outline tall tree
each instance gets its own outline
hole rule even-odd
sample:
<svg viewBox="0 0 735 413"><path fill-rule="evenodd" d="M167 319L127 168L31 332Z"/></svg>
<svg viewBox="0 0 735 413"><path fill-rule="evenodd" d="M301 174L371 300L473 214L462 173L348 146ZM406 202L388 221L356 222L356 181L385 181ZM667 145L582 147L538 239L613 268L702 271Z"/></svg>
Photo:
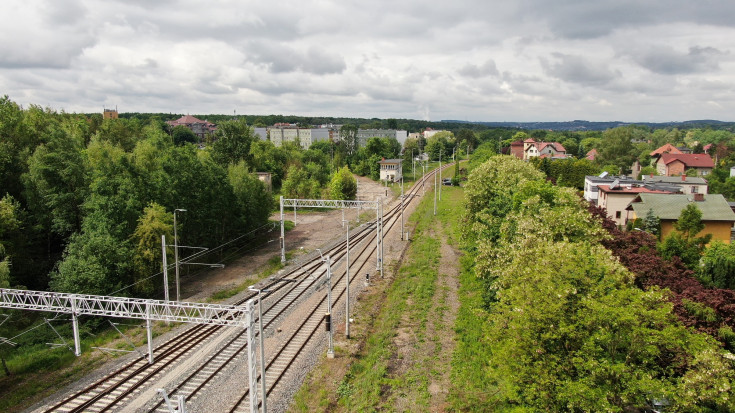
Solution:
<svg viewBox="0 0 735 413"><path fill-rule="evenodd" d="M173 128L172 132L172 136L174 144L178 145L182 145L186 143L197 143L199 140L198 136L190 129L187 127L182 125L178 125Z"/></svg>
<svg viewBox="0 0 735 413"><path fill-rule="evenodd" d="M134 263L136 275L134 280L136 284L134 289L138 294L149 296L156 290L154 280L150 276L160 271L162 266L162 251L161 238L165 235L168 242L173 242L173 213L166 211L164 207L155 203L151 203L144 210L138 221L138 225L132 235L132 242L135 247Z"/></svg>
<svg viewBox="0 0 735 413"><path fill-rule="evenodd" d="M632 141L636 137L640 135L640 130L632 127L617 127L619 128L609 129L603 133L603 137L598 147L599 159L602 164L614 164L618 169L624 173L630 170L631 166L637 157Z"/></svg>
<svg viewBox="0 0 735 413"><path fill-rule="evenodd" d="M213 142L211 147L212 159L223 167L244 160L251 165L250 152L251 143L255 140L252 129L243 118L238 120L222 122L218 125L217 129L212 137Z"/></svg>
<svg viewBox="0 0 735 413"><path fill-rule="evenodd" d="M354 154L358 149L359 145L357 134L359 129L357 125L353 124L344 124L340 129L340 135L341 139L345 144L347 155L350 156Z"/></svg>
<svg viewBox="0 0 735 413"><path fill-rule="evenodd" d="M352 174L347 166L345 166L336 172L331 179L329 186L329 191L331 199L338 199L351 200L355 199L357 190L357 183L355 178Z"/></svg>

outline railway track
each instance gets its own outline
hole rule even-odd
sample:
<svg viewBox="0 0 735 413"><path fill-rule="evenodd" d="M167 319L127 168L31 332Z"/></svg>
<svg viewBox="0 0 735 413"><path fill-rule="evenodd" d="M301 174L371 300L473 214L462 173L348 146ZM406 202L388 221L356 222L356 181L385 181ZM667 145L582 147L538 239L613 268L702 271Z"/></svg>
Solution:
<svg viewBox="0 0 735 413"><path fill-rule="evenodd" d="M246 355L247 344L245 328L229 334L222 334L222 326L197 325L187 329L177 336L159 345L154 352L156 359L153 364L149 364L146 357L136 358L108 375L53 405L41 410L48 412L104 412L119 409L163 375L172 370L180 361L188 358L207 347L211 347L210 355L203 360L193 372L187 375L175 385L166 387L170 395L182 394L191 402L234 361ZM292 269L281 277L294 281L287 283L272 281L263 286L272 292L263 301L263 322L266 333L281 319L305 300L324 286L326 267L319 256L315 256L297 268ZM307 310L301 309L301 313L308 312L300 324L269 358L266 364L267 395L271 394L287 375L290 368L323 324L323 314L318 310L324 307L325 294L323 298ZM351 256L356 248L360 248L351 266L351 273L356 274L363 272L370 263L370 256L375 253L375 221L371 221L355 229L350 238ZM332 276L333 306L337 306L346 291L343 278L347 272L343 269ZM346 241L340 241L331 246L324 255L330 254L334 264L342 261L346 254ZM400 203L384 215L384 235L400 220ZM406 196L407 204L415 197L422 186L428 184L433 177L435 169L414 185ZM249 395L247 390L230 409L231 412L247 411L249 407ZM162 400L150 411L167 412ZM249 292L237 305L244 303L257 294ZM358 277L353 277L350 284L357 283Z"/></svg>

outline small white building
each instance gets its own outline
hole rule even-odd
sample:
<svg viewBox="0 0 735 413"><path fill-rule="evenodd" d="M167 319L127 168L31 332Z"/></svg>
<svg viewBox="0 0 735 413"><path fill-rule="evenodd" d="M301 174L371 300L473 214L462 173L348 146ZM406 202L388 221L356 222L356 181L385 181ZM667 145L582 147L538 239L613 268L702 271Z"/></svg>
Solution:
<svg viewBox="0 0 735 413"><path fill-rule="evenodd" d="M402 159L384 159L378 162L380 166L380 180L383 181L388 180L386 181L396 182L402 180Z"/></svg>

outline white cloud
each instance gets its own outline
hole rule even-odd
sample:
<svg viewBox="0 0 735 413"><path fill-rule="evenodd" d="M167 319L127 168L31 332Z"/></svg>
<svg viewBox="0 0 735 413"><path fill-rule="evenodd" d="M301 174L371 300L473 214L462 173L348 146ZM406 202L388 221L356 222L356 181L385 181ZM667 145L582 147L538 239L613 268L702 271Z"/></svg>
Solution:
<svg viewBox="0 0 735 413"><path fill-rule="evenodd" d="M70 111L97 111L104 105L117 105L123 111L146 111L208 113L275 113L483 120L683 120L703 117L730 120L734 109L735 51L735 2L715 0L704 7L686 0L603 0L592 2L582 0L495 2L472 0L427 4L423 1L285 0L275 4L250 0L221 0L210 2L189 0L37 1L5 0L0 3L0 14L6 17L0 31L0 89L21 104L36 103Z"/></svg>

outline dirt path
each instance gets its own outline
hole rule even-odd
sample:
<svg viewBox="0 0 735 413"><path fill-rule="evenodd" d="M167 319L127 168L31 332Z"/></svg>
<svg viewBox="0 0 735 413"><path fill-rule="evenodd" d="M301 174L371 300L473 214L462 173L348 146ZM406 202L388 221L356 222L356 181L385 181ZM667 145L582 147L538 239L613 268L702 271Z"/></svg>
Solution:
<svg viewBox="0 0 735 413"><path fill-rule="evenodd" d="M446 236L443 232L441 238L439 273L437 280L437 288L432 304L435 315L434 320L433 332L439 339L437 344L440 348L441 354L452 355L456 344L454 330L455 321L460 304L458 299L459 281L459 255L447 242ZM429 390L432 401L430 405L432 411L444 411L446 399L450 386L451 356L439 358L439 365L435 368L440 374L432 375Z"/></svg>

